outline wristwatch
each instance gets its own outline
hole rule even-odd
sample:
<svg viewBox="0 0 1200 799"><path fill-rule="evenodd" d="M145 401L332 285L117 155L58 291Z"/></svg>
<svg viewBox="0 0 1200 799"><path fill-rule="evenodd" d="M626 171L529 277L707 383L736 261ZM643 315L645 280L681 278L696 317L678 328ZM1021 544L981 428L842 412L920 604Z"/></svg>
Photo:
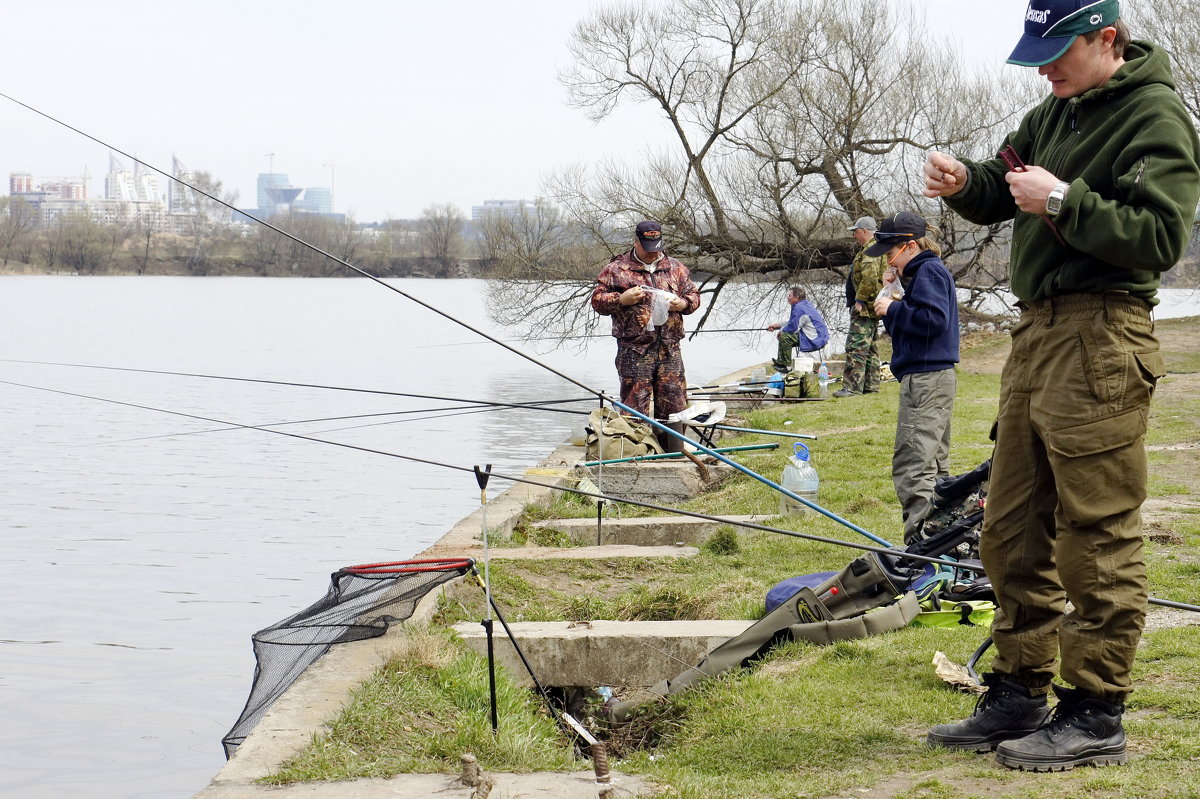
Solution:
<svg viewBox="0 0 1200 799"><path fill-rule="evenodd" d="M1066 182L1060 182L1052 189L1047 198L1046 203L1046 213L1052 216L1057 214L1061 209L1062 204L1066 197L1070 187L1070 184Z"/></svg>

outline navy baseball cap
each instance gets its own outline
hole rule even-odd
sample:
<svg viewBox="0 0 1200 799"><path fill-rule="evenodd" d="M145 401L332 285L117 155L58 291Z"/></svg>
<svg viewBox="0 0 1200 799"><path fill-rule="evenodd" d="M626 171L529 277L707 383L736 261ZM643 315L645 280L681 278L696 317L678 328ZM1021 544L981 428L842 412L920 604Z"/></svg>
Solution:
<svg viewBox="0 0 1200 799"><path fill-rule="evenodd" d="M636 235L643 249L648 252L658 252L662 250L664 245L661 232L661 227L658 222L646 220L639 223L636 227Z"/></svg>
<svg viewBox="0 0 1200 799"><path fill-rule="evenodd" d="M924 218L914 213L908 212L901 212L883 219L875 233L875 242L864 250L865 255L869 257L877 257L885 254L893 247L924 237L927 231L927 224Z"/></svg>
<svg viewBox="0 0 1200 799"><path fill-rule="evenodd" d="M1009 64L1031 67L1039 67L1060 58L1080 34L1098 30L1113 25L1120 17L1119 0L1031 0L1027 8L1023 35L1007 60Z"/></svg>

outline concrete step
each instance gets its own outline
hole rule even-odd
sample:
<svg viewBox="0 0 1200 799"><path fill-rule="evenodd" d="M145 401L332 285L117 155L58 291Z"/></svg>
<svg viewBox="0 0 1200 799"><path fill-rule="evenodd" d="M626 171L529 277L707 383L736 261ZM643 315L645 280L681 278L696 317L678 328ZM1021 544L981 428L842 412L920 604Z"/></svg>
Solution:
<svg viewBox="0 0 1200 799"><path fill-rule="evenodd" d="M627 622L595 620L588 622L516 622L509 625L539 681L545 686L597 686L648 687L676 675L697 663L719 645L745 631L754 621L742 620L641 621ZM494 644L497 660L522 684L532 687L533 682L500 624L494 625ZM480 623L455 624L454 629L471 648L486 656L486 635Z"/></svg>
<svg viewBox="0 0 1200 799"><path fill-rule="evenodd" d="M703 470L691 461L669 463L653 461L607 464L602 467L576 465L576 474L585 475L607 495L663 505L678 505L716 487L738 472L732 467L719 462L704 465Z"/></svg>
<svg viewBox="0 0 1200 799"><path fill-rule="evenodd" d="M687 516L671 515L663 516L604 520L600 532L602 543L606 545L635 545L641 547L661 547L681 544L696 547L701 545L724 523ZM595 544L597 535L595 518L546 520L536 523L536 527L559 531L581 544ZM725 516L730 521L765 523L771 517L764 515Z"/></svg>

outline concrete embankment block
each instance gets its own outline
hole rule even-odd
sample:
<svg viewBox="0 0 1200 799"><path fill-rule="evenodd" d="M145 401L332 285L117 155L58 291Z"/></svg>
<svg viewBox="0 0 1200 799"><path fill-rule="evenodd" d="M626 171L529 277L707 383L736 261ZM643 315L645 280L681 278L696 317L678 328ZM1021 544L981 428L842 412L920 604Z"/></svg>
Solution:
<svg viewBox="0 0 1200 799"><path fill-rule="evenodd" d="M738 471L723 463L705 464L703 470L689 461L678 463L648 462L611 464L600 467L575 466L577 473L585 474L605 495L656 504L677 505L715 488Z"/></svg>
<svg viewBox="0 0 1200 799"><path fill-rule="evenodd" d="M717 646L741 633L754 622L746 620L645 621L624 622L598 620L587 622L532 622L510 623L513 634L540 682L547 686L598 686L647 687L674 676L702 659ZM501 625L494 627L494 642L497 660L522 684L532 686L532 681ZM486 633L478 623L458 623L454 628L468 646L486 656Z"/></svg>
<svg viewBox="0 0 1200 799"><path fill-rule="evenodd" d="M568 519L548 520L536 523L536 527L559 531L582 545L596 544L597 536L603 545L615 545L649 547L666 547L680 544L695 547L704 543L724 522L687 516L659 516L622 519L605 519L598 534L595 519ZM731 522L741 521L763 523L770 517L763 515L725 517Z"/></svg>

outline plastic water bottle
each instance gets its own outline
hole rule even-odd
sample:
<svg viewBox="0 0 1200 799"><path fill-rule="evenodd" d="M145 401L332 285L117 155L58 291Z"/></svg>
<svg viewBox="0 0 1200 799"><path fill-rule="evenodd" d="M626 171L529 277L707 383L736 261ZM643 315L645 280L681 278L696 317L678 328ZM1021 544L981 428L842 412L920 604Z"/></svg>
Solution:
<svg viewBox="0 0 1200 799"><path fill-rule="evenodd" d="M819 392L819 396L823 398L829 396L829 386L830 374L824 358L820 365L818 374Z"/></svg>
<svg viewBox="0 0 1200 799"><path fill-rule="evenodd" d="M810 455L806 444L795 442L794 447L794 454L785 467L780 484L786 489L799 496L816 503L818 499L819 489L819 478L816 470L809 460ZM808 510L807 506L781 494L780 505L780 515L793 514L802 515Z"/></svg>

